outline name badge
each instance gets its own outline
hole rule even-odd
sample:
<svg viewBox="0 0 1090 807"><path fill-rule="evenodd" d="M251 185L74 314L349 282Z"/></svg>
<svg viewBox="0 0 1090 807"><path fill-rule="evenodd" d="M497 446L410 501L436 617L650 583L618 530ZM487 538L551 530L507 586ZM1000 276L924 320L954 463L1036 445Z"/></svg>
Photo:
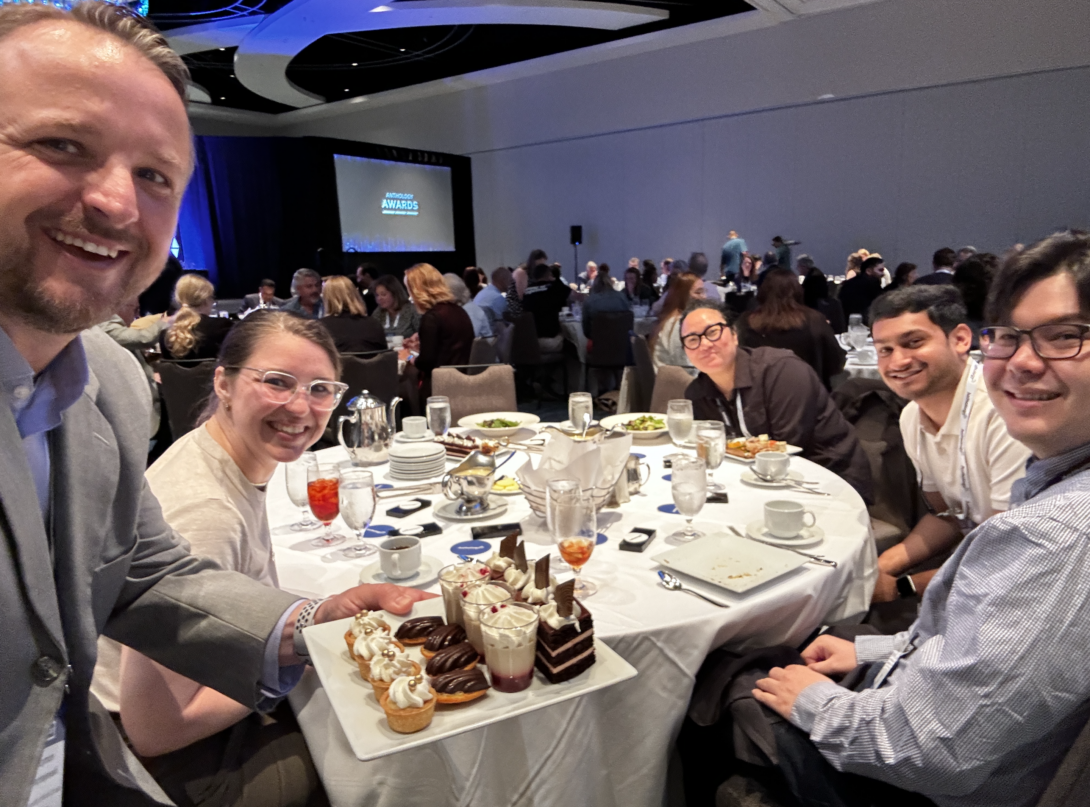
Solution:
<svg viewBox="0 0 1090 807"><path fill-rule="evenodd" d="M59 715L54 717L48 738L35 777L27 807L61 807L63 794L63 777L65 746L65 726Z"/></svg>

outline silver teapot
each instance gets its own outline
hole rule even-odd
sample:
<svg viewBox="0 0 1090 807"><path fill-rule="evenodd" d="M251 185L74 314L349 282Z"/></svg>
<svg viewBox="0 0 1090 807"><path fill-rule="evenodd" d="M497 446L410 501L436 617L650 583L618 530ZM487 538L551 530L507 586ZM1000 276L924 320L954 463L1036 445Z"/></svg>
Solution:
<svg viewBox="0 0 1090 807"><path fill-rule="evenodd" d="M360 394L351 400L347 406L350 414L339 418L337 432L338 440L351 456L354 464L364 466L381 464L388 460L390 447L396 432L396 408L402 399L396 395L388 406L364 389ZM349 424L349 436L346 440L344 427Z"/></svg>

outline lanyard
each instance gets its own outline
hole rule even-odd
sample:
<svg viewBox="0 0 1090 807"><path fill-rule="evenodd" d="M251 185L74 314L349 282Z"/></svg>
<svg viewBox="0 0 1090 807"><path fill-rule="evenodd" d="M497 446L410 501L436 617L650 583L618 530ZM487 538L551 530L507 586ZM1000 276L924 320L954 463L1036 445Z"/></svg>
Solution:
<svg viewBox="0 0 1090 807"><path fill-rule="evenodd" d="M957 505L949 506L945 512L935 514L939 517L952 516L958 520L961 527L967 531L977 525L972 519L971 494L967 457L967 432L978 381L982 366L980 362L970 360L965 391L960 412L960 424L958 446L958 469L960 488L960 510ZM928 438L921 425L920 430L920 441Z"/></svg>
<svg viewBox="0 0 1090 807"><path fill-rule="evenodd" d="M737 419L739 430L746 439L753 437L748 430L745 421L741 396L737 390L734 390L733 397L736 407ZM733 425L730 420L722 401L719 396L715 396L716 403L719 409L722 420L733 432Z"/></svg>
<svg viewBox="0 0 1090 807"><path fill-rule="evenodd" d="M396 328L400 315L400 310L394 316L393 322L391 325L390 319L390 315L388 311L386 313L386 329L391 329Z"/></svg>

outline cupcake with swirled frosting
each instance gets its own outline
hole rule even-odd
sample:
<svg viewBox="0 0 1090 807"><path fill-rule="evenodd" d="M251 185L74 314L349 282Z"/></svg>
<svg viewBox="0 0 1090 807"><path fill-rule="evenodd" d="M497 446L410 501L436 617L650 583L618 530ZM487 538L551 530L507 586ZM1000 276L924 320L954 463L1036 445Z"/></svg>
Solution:
<svg viewBox="0 0 1090 807"><path fill-rule="evenodd" d="M424 676L400 676L392 682L388 691L381 697L380 702L392 730L399 733L414 733L428 727L433 717L438 695Z"/></svg>
<svg viewBox="0 0 1090 807"><path fill-rule="evenodd" d="M350 626L344 636L350 654L355 658L353 648L356 640L363 632L365 628L370 628L375 631L389 634L391 630L390 625L382 618L382 612L364 610L354 617Z"/></svg>
<svg viewBox="0 0 1090 807"><path fill-rule="evenodd" d="M406 654L398 652L393 646L384 649L381 654L373 659L370 664L370 675L369 679L377 699L387 692L393 681L402 676L415 676L421 673L421 666L417 663L408 658Z"/></svg>
<svg viewBox="0 0 1090 807"><path fill-rule="evenodd" d="M388 647L394 647L400 652L404 652L404 645L392 638L389 634L365 628L354 644L352 651L359 668L361 676L368 681L370 677L370 663L377 657L381 655L382 650Z"/></svg>

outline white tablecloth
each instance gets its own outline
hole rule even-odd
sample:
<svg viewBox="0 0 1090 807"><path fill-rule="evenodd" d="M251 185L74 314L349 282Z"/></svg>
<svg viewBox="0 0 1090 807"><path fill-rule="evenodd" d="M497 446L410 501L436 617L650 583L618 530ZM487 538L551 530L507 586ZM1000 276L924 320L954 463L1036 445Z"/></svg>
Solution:
<svg viewBox="0 0 1090 807"><path fill-rule="evenodd" d="M321 777L334 807L373 805L384 807L592 805L599 807L659 807L666 802L667 762L689 700L695 674L709 651L725 643L741 648L800 642L822 622L858 620L866 610L877 574L867 512L859 495L837 476L805 460L793 459L793 467L834 495L829 498L747 487L738 479L743 466L728 459L714 476L729 489L730 505L707 504L695 524L709 533L760 518L765 500L794 497L814 511L827 537L817 551L840 562L835 570L809 564L747 596L735 596L715 588L716 595L734 604L725 610L683 593L667 591L658 585L651 557L669 548L664 538L683 524L681 516L662 514L657 507L672 502L661 459L674 450L664 436L651 445L637 443L633 450L646 455L652 470L651 481L628 505L601 513L599 527L609 540L596 550L584 571L602 590L586 603L594 616L597 634L640 671L635 679L599 692L418 749L366 763L356 760L315 674L310 670L290 697ZM300 515L287 499L281 469L270 483L268 505L280 582L283 588L307 595L329 595L355 584L360 570L372 560L323 562L329 550L310 547L311 533L293 533L284 528ZM444 523L444 533L424 540L425 554L452 563L451 545L469 538L469 526ZM660 532L644 554L619 552L618 540L635 525L655 527ZM509 508L497 521L540 523L521 496L504 498ZM384 515L397 502L381 501L376 524L411 524L434 520L430 510L399 521ZM530 542L526 545L531 559L549 552L550 545ZM321 453L335 459L345 454L338 447ZM384 481L387 466L378 466L375 480ZM505 468L509 472L523 459L518 456Z"/></svg>

